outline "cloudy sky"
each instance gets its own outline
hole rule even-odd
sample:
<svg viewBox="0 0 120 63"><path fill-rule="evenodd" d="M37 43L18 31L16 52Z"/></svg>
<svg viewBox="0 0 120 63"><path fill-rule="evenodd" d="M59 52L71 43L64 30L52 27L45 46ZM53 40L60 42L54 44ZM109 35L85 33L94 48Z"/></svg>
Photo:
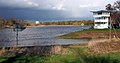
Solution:
<svg viewBox="0 0 120 63"><path fill-rule="evenodd" d="M92 10L96 10L105 9L105 5L109 3L113 3L112 4L117 0L0 0L0 17L8 18L12 18L13 17L22 19L27 20L37 20L44 21L59 20L67 20L71 19L75 20L84 19L92 19L92 13L89 12Z"/></svg>

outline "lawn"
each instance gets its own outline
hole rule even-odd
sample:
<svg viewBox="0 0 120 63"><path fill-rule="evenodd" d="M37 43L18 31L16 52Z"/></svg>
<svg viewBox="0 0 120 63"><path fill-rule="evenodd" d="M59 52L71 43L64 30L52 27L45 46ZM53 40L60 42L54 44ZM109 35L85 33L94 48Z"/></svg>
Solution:
<svg viewBox="0 0 120 63"><path fill-rule="evenodd" d="M77 31L80 32L109 32L111 30L109 29L85 29L87 30ZM112 32L116 32L114 31L119 32L120 32L120 29L111 29Z"/></svg>
<svg viewBox="0 0 120 63"><path fill-rule="evenodd" d="M68 54L62 55L59 54L55 55L57 54L53 55L48 55L42 56L38 55L30 56L24 56L26 55L18 56L19 57L15 56L16 57L3 56L0 57L0 63L120 63L120 52L111 53L101 54L97 55L99 54L90 54L86 53L87 49L88 48L68 48Z"/></svg>
<svg viewBox="0 0 120 63"><path fill-rule="evenodd" d="M87 38L95 38L98 39L100 37L104 35L105 36L108 37L109 36L109 32L110 30L109 29L86 29L81 31L73 32L64 35L66 35L56 36L55 38L86 38L87 39ZM113 36L115 34L115 31L116 33L120 33L120 29L111 29L111 31L113 33ZM101 35L102 33L103 35ZM103 36L102 38L104 38ZM118 34L119 35L119 34ZM98 37L98 38L97 38Z"/></svg>

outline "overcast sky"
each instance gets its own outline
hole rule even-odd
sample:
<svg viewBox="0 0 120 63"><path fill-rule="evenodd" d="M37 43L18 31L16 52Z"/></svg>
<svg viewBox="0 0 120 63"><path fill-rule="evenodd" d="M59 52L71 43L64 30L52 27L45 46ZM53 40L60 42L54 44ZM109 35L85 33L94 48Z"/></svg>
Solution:
<svg viewBox="0 0 120 63"><path fill-rule="evenodd" d="M13 17L22 19L27 20L38 20L42 21L49 20L57 20L72 19L76 20L79 19L92 19L92 13L89 12L92 10L100 10L105 9L105 5L109 3L113 3L112 4L117 0L0 0L0 17L8 18L12 18Z"/></svg>

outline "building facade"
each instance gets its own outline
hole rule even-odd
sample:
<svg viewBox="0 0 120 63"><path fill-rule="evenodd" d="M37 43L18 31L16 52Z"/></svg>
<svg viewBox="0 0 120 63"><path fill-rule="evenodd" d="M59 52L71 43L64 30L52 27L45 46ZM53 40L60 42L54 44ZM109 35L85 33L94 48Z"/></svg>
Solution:
<svg viewBox="0 0 120 63"><path fill-rule="evenodd" d="M94 29L104 29L109 28L110 21L109 23L110 19L110 12L109 12L106 10L102 10L98 11L91 11L93 12L94 22Z"/></svg>

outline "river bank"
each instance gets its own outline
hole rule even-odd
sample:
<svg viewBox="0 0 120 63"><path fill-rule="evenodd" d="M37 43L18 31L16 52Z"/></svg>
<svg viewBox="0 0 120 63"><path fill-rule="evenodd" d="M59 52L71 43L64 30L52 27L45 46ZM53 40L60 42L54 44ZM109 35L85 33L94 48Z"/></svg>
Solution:
<svg viewBox="0 0 120 63"><path fill-rule="evenodd" d="M100 41L98 42L96 42L96 41L84 44L65 45L59 45L43 46L37 46L21 47L16 47L0 48L0 63L120 63L120 46L119 48L120 44L119 41L115 41L109 42L107 41L109 40L106 40L107 42L104 43ZM73 34L70 34L71 38L77 36L75 37L79 38L78 34L81 33L87 33L86 37L87 35L88 37L89 33L97 32L96 33L96 37L98 32L99 34L100 32L105 33L109 32L109 30L96 30L90 29L92 30L88 30L78 31L76 35L76 32L73 32ZM117 33L119 33L119 30L116 30ZM58 40L57 42L60 41L62 40ZM66 27L65 30L66 32ZM71 28L74 29L76 28ZM29 33L28 35L30 36ZM48 29L50 29L49 27ZM91 35L90 37L92 37ZM73 42L75 42L74 40ZM68 29L67 30L68 32ZM113 33L113 30L112 31ZM69 38L69 35L68 36Z"/></svg>
<svg viewBox="0 0 120 63"><path fill-rule="evenodd" d="M105 29L101 30L97 29L87 29L85 30L79 31L66 34L64 35L54 37L57 38L75 38L88 39L108 39L110 35L109 29ZM120 37L120 29L112 29L112 30L111 34L112 38L116 38Z"/></svg>
<svg viewBox="0 0 120 63"><path fill-rule="evenodd" d="M44 46L34 47L22 47L8 48L4 48L0 49L0 53L1 51L3 52L1 56L0 57L0 63L119 63L120 61L120 54L119 50L118 52L107 53L101 54L94 54L88 53L89 51L88 47L76 47L76 45L65 45L67 46L61 45L57 45L55 46L46 46L42 47ZM84 45L78 45L81 46L87 46L87 44L82 44Z"/></svg>

